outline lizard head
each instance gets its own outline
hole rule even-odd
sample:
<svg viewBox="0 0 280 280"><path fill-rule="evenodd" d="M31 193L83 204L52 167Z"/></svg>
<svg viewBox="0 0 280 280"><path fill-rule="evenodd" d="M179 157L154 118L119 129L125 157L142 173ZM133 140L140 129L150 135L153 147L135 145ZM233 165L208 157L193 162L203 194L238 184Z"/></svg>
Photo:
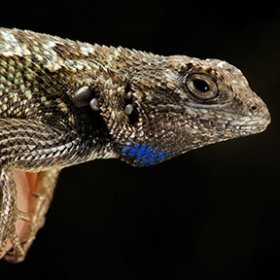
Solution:
<svg viewBox="0 0 280 280"><path fill-rule="evenodd" d="M103 97L104 103L102 110L102 114L115 144L115 151L120 158L131 164L139 166L152 165L188 151L210 144L234 138L262 132L270 122L270 114L265 104L251 89L241 71L226 62L214 59L201 60L184 56L172 56L168 57L152 56L150 60L146 58L146 65L129 68L128 72L123 75L126 79L122 86L116 85L114 89L110 84L110 93Z"/></svg>

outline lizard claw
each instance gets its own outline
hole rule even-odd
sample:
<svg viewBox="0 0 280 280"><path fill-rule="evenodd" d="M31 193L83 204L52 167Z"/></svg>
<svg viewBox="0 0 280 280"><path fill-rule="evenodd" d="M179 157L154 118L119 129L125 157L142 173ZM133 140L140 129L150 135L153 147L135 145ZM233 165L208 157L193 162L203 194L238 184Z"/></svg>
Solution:
<svg viewBox="0 0 280 280"><path fill-rule="evenodd" d="M17 218L21 220L26 222L30 221L30 219L29 214L23 211L19 210L16 211L18 211Z"/></svg>

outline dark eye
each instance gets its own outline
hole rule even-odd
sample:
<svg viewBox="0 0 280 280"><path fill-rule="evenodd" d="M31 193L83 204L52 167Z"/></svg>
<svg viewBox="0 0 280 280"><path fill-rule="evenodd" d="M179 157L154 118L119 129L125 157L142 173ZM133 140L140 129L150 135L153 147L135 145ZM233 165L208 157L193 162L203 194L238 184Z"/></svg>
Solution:
<svg viewBox="0 0 280 280"><path fill-rule="evenodd" d="M188 90L194 97L201 100L205 100L205 101L213 99L217 97L219 93L217 84L216 83L213 79L205 74L198 73L195 73L188 75L185 82Z"/></svg>

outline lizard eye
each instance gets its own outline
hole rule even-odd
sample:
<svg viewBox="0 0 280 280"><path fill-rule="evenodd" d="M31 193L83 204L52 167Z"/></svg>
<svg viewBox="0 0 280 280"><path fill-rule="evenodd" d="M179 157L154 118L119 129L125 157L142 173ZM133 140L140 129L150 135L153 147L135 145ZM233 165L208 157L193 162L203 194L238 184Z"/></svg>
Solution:
<svg viewBox="0 0 280 280"><path fill-rule="evenodd" d="M217 97L219 93L217 84L216 83L213 79L205 74L194 73L187 76L186 79L185 83L187 88L191 95L200 100L206 101L211 100Z"/></svg>

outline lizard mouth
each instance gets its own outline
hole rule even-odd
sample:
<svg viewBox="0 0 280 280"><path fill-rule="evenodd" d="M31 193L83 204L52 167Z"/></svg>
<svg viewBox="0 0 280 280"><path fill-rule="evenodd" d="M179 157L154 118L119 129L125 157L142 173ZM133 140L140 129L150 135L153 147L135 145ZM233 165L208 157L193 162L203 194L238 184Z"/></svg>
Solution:
<svg viewBox="0 0 280 280"><path fill-rule="evenodd" d="M201 119L199 120L201 125L208 130L213 129L221 133L225 133L225 137L233 137L228 135L228 133L231 134L249 135L252 134L260 133L265 130L270 123L271 119L268 109L266 113L255 117L249 116L244 116L238 117L234 116L234 118L231 116L227 116L223 119ZM238 135L235 136L238 137Z"/></svg>
<svg viewBox="0 0 280 280"><path fill-rule="evenodd" d="M271 117L269 112L267 108L264 112L256 116L252 117L245 117L244 120L240 119L240 123L239 127L237 124L235 127L240 129L240 130L244 132L248 132L248 134L251 134L260 133L264 131L270 123L271 121Z"/></svg>

